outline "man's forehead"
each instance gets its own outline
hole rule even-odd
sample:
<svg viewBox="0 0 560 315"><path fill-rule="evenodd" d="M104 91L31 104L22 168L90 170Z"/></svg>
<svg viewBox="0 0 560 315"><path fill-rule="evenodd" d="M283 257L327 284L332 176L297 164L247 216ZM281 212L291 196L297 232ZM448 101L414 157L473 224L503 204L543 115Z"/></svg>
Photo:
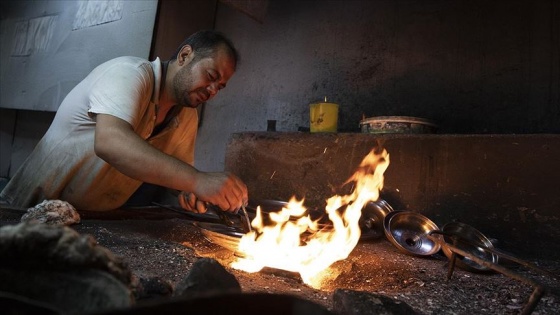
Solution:
<svg viewBox="0 0 560 315"><path fill-rule="evenodd" d="M209 57L204 59L208 59L208 66L219 72L221 77L228 79L235 71L236 63L233 57L229 53L222 51L224 50L220 50L215 53Z"/></svg>

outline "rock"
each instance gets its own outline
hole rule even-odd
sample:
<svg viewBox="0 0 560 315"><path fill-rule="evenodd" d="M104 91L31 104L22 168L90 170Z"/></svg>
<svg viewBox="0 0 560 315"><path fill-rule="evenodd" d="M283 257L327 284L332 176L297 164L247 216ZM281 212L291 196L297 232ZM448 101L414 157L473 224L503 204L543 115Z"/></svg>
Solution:
<svg viewBox="0 0 560 315"><path fill-rule="evenodd" d="M230 273L214 259L206 258L201 258L193 264L192 268L186 277L178 283L174 294L175 296L196 297L206 295L215 295L227 293L241 293L241 287L234 275Z"/></svg>
<svg viewBox="0 0 560 315"><path fill-rule="evenodd" d="M82 235L67 226L49 225L34 223L20 223L16 225L9 225L0 227L0 268L9 268L27 270L59 270L64 271L82 269L96 269L108 272L127 286L131 283L131 273L126 263L107 249L98 245L95 239L89 235Z"/></svg>
<svg viewBox="0 0 560 315"><path fill-rule="evenodd" d="M58 315L61 313L56 309L48 304L30 299L16 294L5 292L0 292L0 305L2 306L2 310L3 314L10 315L30 315L34 314L49 315Z"/></svg>
<svg viewBox="0 0 560 315"><path fill-rule="evenodd" d="M36 222L54 225L70 225L80 223L80 216L74 207L68 202L60 200L45 200L41 203L28 209L26 213L21 218L21 222Z"/></svg>
<svg viewBox="0 0 560 315"><path fill-rule="evenodd" d="M366 292L343 289L336 289L333 295L333 311L340 314L351 315L406 315L419 314L417 312L404 302L397 301L385 296Z"/></svg>
<svg viewBox="0 0 560 315"><path fill-rule="evenodd" d="M96 313L119 308L127 308L133 305L133 298L129 289L121 282L107 272L92 269L63 271L41 270L26 270L0 269L0 292L10 292L12 296L25 297L17 299L20 303L13 305L13 314L33 314L25 312L32 306L42 305L43 310L34 314L49 314L44 310L49 310L53 313L64 314L77 314Z"/></svg>
<svg viewBox="0 0 560 315"><path fill-rule="evenodd" d="M134 303L132 292L129 287L132 277L127 265L107 249L98 245L95 239L88 235L81 235L74 230L63 225L50 225L39 223L20 223L16 225L8 225L0 228L0 277L0 291L11 293L29 300L44 303L65 314L80 314L104 311L110 309L128 307ZM21 307L19 314L23 314L28 305L19 300L15 307Z"/></svg>

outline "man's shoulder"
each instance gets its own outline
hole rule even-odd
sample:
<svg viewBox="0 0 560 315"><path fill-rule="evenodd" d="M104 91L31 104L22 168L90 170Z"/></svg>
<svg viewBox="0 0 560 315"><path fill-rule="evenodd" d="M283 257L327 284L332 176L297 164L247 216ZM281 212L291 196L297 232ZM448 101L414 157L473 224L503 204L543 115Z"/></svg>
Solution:
<svg viewBox="0 0 560 315"><path fill-rule="evenodd" d="M146 76L153 77L153 72L152 63L145 59L139 57L129 56L122 56L107 61L99 65L91 72L90 77L95 78L118 75L123 76L137 76L146 77Z"/></svg>
<svg viewBox="0 0 560 315"><path fill-rule="evenodd" d="M130 66L135 67L150 66L151 62L143 58L132 56L120 56L122 57L117 57L113 59L109 60L99 66Z"/></svg>

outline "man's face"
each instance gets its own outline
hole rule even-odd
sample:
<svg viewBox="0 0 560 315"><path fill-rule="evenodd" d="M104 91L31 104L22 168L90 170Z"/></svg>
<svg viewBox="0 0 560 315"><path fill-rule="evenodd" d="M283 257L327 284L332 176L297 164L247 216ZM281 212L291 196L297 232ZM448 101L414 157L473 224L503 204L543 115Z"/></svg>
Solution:
<svg viewBox="0 0 560 315"><path fill-rule="evenodd" d="M227 82L233 74L235 70L235 63L229 55L220 49L212 56L197 60L193 60L180 68L173 80L173 93L178 105L195 108L199 105L211 99L220 90L225 87Z"/></svg>

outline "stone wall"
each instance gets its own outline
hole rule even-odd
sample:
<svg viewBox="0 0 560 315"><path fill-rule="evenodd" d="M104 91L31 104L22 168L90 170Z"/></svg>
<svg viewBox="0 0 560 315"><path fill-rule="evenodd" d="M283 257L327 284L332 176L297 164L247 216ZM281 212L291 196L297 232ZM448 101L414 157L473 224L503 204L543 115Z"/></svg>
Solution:
<svg viewBox="0 0 560 315"><path fill-rule="evenodd" d="M335 194L347 193L351 187L342 185L355 171L362 160L372 149L382 147L388 150L390 163L386 173L381 198L387 200L395 209L417 211L427 216L441 227L446 223L456 220L472 225L488 237L497 239L499 248L524 256L554 258L560 258L560 244L554 240L560 238L560 195L557 188L560 181L560 135L380 135L353 133L328 134L256 132L234 134L228 143L225 162L227 170L239 175L247 184L251 199L268 199L287 200L292 196L306 199L305 204L314 207L323 207L327 198Z"/></svg>

